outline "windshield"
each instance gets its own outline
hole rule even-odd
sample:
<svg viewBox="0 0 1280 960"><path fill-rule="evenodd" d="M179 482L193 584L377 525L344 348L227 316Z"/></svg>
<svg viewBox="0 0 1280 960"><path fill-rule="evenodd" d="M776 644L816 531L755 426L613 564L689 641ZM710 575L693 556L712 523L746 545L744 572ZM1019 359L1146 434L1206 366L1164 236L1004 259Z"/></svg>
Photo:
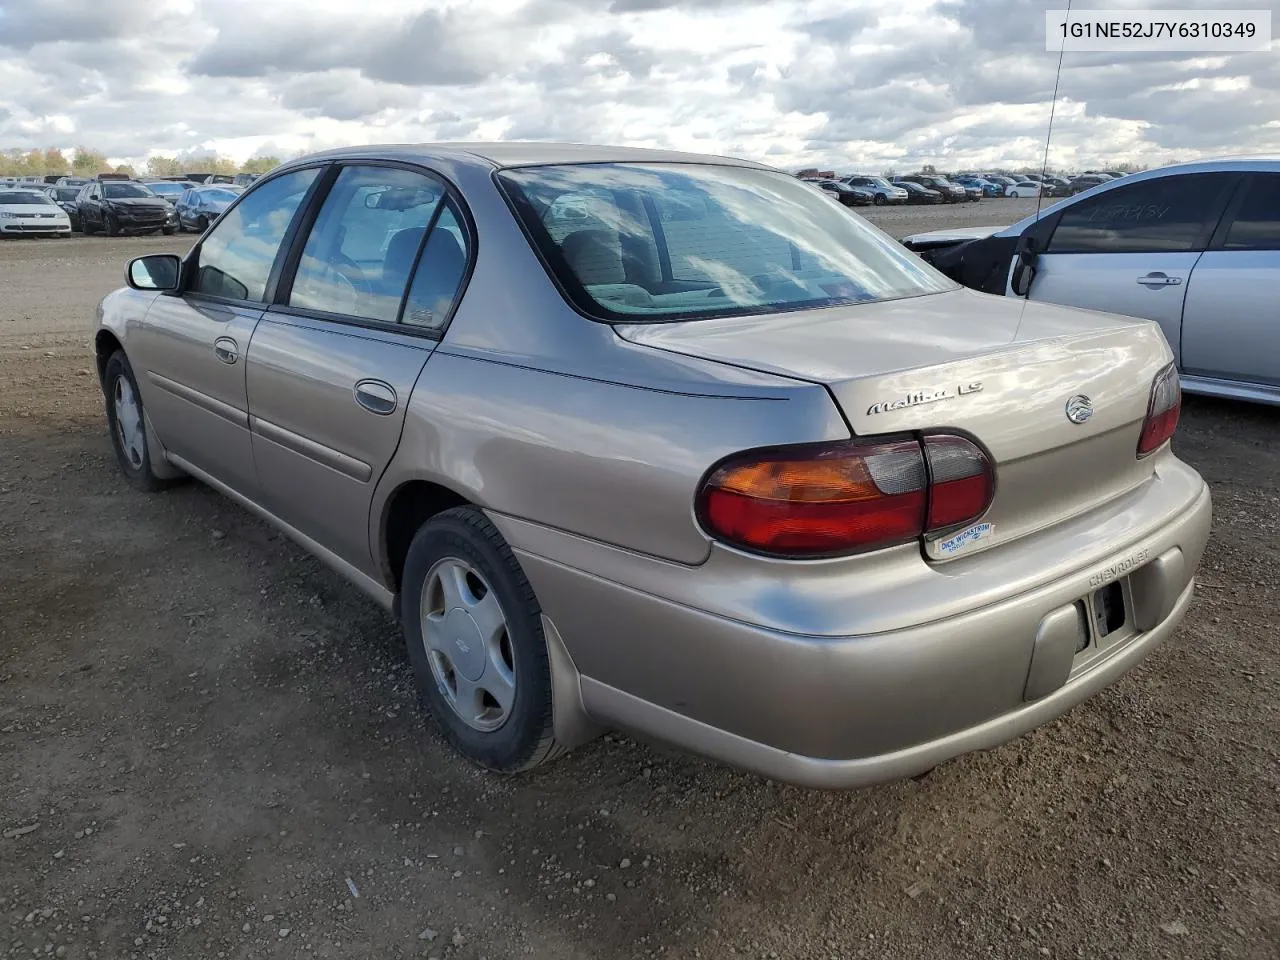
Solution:
<svg viewBox="0 0 1280 960"><path fill-rule="evenodd" d="M103 193L106 198L143 198L156 196L148 188L140 184L115 182L117 183L103 183Z"/></svg>
<svg viewBox="0 0 1280 960"><path fill-rule="evenodd" d="M0 205L50 205L51 201L42 193L25 190L0 192Z"/></svg>
<svg viewBox="0 0 1280 960"><path fill-rule="evenodd" d="M56 188L56 194L57 200L64 202L70 202L75 200L81 188L72 186L70 187L60 187Z"/></svg>
<svg viewBox="0 0 1280 960"><path fill-rule="evenodd" d="M549 166L506 170L498 176L561 288L584 314L608 321L649 322L810 309L923 295L953 289L953 283L874 227L791 176L771 171L728 166L638 163Z"/></svg>
<svg viewBox="0 0 1280 960"><path fill-rule="evenodd" d="M156 194L162 196L179 196L188 188L183 183L175 182L146 183L146 187Z"/></svg>

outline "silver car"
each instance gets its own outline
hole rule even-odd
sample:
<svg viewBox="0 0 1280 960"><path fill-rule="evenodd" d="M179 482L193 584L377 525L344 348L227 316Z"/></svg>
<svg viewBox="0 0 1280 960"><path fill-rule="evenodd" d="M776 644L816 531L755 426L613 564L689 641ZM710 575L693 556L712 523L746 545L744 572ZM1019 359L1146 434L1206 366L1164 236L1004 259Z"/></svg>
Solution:
<svg viewBox="0 0 1280 960"><path fill-rule="evenodd" d="M1211 517L1208 488L1169 448L1181 402L1170 350L1153 323L972 293L796 178L753 163L638 149L511 143L350 148L286 163L247 189L186 255L134 259L126 287L104 298L95 345L111 437L125 478L145 492L192 475L274 524L399 618L423 702L461 754L494 771L524 771L612 726L634 730L782 780L842 788L918 774L955 755L997 745L1055 717L1118 678L1171 634L1187 608Z"/></svg>
<svg viewBox="0 0 1280 960"><path fill-rule="evenodd" d="M1250 158L1181 164L1106 181L1011 226L935 232L907 237L903 242L959 281L980 290L1145 318L1159 323L1175 355L1185 391L1280 405L1280 302L1274 294L1280 284L1280 158Z"/></svg>

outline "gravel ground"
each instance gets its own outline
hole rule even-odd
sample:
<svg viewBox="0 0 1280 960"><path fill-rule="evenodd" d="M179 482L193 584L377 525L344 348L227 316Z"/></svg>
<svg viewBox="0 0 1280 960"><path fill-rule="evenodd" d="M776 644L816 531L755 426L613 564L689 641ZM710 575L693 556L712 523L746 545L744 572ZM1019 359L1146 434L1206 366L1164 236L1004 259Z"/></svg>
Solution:
<svg viewBox="0 0 1280 960"><path fill-rule="evenodd" d="M419 716L398 630L386 615L267 527L197 483L148 498L116 477L87 346L96 300L118 282L129 255L185 247L182 238L84 239L0 243L0 597L0 956L90 958L479 957L1032 958L1280 958L1280 649L1276 644L1279 429L1276 410L1188 398L1176 447L1213 485L1216 517L1197 601L1179 634L1125 679L1059 721L998 750L948 763L924 780L842 794L789 788L615 734L516 781L485 776L454 757ZM1010 223L1034 204L996 201L953 208L873 210L868 215L896 234L960 223Z"/></svg>

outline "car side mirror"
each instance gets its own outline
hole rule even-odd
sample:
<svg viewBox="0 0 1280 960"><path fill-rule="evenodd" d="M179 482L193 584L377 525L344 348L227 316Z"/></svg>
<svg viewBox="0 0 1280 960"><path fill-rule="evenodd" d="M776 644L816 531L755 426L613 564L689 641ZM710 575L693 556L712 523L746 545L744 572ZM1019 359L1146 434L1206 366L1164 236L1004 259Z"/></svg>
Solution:
<svg viewBox="0 0 1280 960"><path fill-rule="evenodd" d="M1038 258L1038 244L1034 237L1023 235L1019 240L1015 249L1015 260L1011 282L1011 287L1015 295L1026 298L1036 274L1036 262Z"/></svg>
<svg viewBox="0 0 1280 960"><path fill-rule="evenodd" d="M129 286L134 289L146 291L170 291L178 289L181 264L179 256L168 254L159 254L136 258L130 262L126 271L126 279Z"/></svg>

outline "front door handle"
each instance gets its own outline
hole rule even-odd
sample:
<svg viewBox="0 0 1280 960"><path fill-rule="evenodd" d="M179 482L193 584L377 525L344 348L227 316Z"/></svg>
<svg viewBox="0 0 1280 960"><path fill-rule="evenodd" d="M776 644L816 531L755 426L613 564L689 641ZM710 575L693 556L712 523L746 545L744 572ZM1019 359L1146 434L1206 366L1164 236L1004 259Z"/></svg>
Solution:
<svg viewBox="0 0 1280 960"><path fill-rule="evenodd" d="M214 353L218 360L229 365L235 364L238 360L238 345L233 339L226 337L220 337L214 341Z"/></svg>
<svg viewBox="0 0 1280 960"><path fill-rule="evenodd" d="M1152 289L1168 286L1178 285L1182 283L1182 278L1174 276L1169 276L1163 272L1159 271L1153 271L1144 276L1138 277L1137 282Z"/></svg>
<svg viewBox="0 0 1280 960"><path fill-rule="evenodd" d="M396 410L398 403L398 398L395 390L391 385L382 381L373 379L365 379L356 384L354 390L354 396L357 403L372 413L383 416L389 415Z"/></svg>

